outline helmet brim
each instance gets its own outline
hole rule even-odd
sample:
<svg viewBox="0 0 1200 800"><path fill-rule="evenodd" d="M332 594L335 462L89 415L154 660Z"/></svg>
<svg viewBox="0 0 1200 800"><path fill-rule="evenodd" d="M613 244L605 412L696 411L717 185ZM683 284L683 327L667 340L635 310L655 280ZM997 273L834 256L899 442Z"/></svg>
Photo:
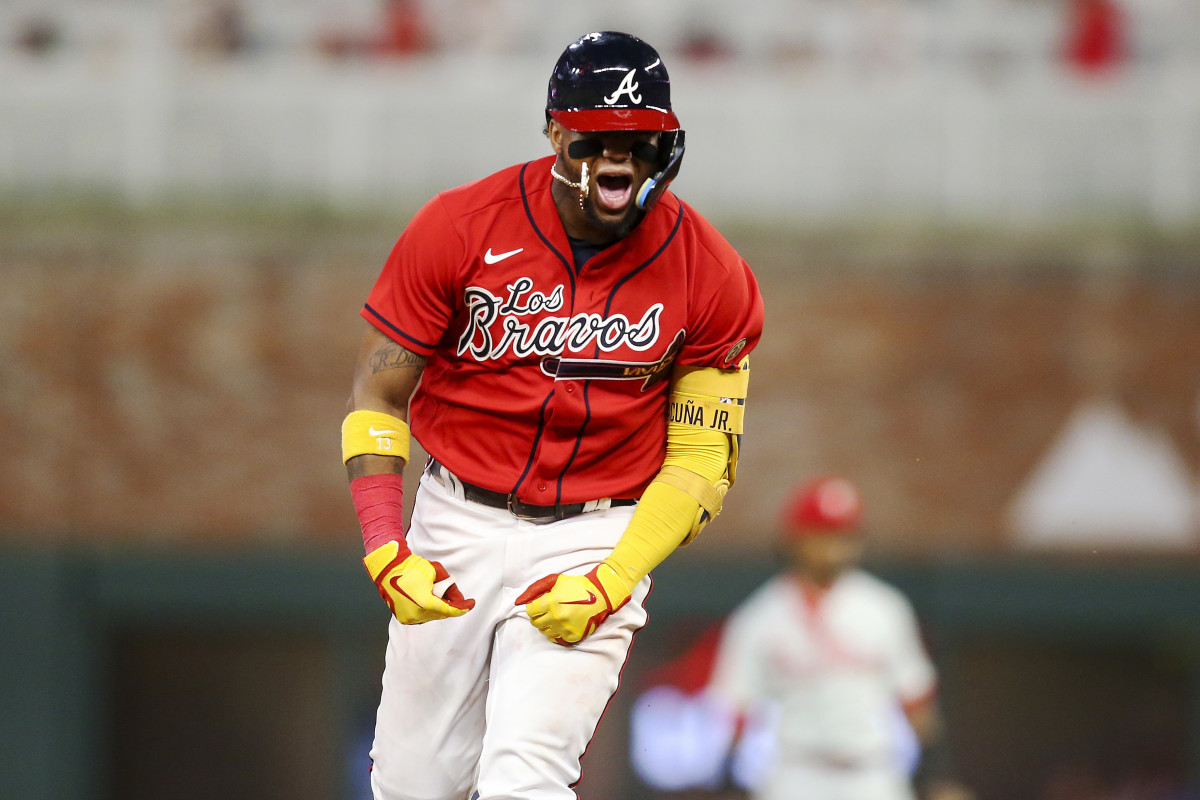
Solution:
<svg viewBox="0 0 1200 800"><path fill-rule="evenodd" d="M547 110L551 117L568 129L579 132L620 130L639 131L675 131L680 129L679 121L672 111L642 108Z"/></svg>

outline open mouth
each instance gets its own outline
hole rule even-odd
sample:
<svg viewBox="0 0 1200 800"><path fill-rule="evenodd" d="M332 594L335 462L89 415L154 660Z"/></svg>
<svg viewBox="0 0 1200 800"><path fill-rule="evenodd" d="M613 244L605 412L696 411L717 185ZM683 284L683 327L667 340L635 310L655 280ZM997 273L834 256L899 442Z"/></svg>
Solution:
<svg viewBox="0 0 1200 800"><path fill-rule="evenodd" d="M609 210L618 211L622 210L630 203L632 196L632 178L627 175L601 175L596 178L597 203L602 207Z"/></svg>

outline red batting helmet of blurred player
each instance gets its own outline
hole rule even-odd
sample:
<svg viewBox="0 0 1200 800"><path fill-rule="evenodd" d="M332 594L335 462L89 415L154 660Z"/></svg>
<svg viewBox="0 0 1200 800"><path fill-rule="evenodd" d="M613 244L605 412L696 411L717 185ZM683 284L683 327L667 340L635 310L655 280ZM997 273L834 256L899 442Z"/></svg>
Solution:
<svg viewBox="0 0 1200 800"><path fill-rule="evenodd" d="M847 479L836 476L823 476L801 484L791 495L783 510L782 528L783 538L787 540L809 535L835 533L850 533L856 529L862 515L862 504L859 490Z"/></svg>

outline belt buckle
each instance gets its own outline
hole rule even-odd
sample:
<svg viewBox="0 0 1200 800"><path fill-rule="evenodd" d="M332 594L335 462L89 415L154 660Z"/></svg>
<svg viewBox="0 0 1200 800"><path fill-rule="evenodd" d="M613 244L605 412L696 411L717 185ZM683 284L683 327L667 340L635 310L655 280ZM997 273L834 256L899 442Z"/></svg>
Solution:
<svg viewBox="0 0 1200 800"><path fill-rule="evenodd" d="M541 520L553 520L554 516L535 516L518 512L513 504L522 502L517 498L514 492L507 497L507 510L515 517L523 520L535 522Z"/></svg>

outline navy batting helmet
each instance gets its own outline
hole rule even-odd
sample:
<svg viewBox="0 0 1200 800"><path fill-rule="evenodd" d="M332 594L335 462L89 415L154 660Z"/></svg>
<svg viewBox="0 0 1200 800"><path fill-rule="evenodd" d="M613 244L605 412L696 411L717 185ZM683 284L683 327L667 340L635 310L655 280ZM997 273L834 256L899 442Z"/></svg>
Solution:
<svg viewBox="0 0 1200 800"><path fill-rule="evenodd" d="M589 33L567 47L556 64L549 81L546 113L565 127L575 131L625 130L657 131L676 131L680 129L679 121L671 110L669 76L661 58L654 48L635 36L619 32L606 31Z"/></svg>

